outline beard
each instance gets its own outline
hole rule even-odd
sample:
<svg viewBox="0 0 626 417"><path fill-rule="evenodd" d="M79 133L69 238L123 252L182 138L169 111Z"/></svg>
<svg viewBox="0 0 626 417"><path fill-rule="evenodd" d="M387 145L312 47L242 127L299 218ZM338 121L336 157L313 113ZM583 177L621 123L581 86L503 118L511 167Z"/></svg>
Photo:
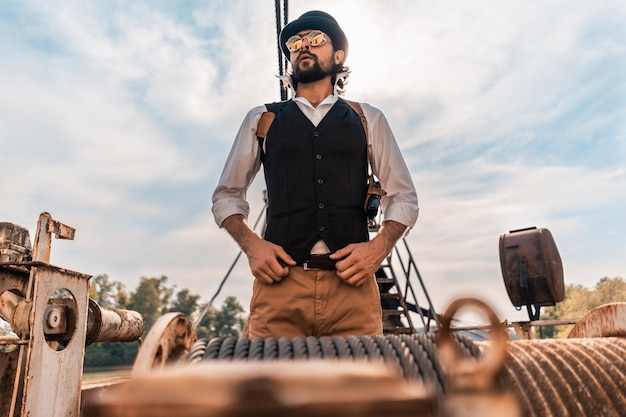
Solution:
<svg viewBox="0 0 626 417"><path fill-rule="evenodd" d="M292 79L294 86L300 83L312 83L321 80L334 73L333 69L334 69L330 62L323 66L320 63L316 55L308 54L304 56L312 59L314 63L302 69L299 61L293 69ZM299 60L303 57L301 56Z"/></svg>

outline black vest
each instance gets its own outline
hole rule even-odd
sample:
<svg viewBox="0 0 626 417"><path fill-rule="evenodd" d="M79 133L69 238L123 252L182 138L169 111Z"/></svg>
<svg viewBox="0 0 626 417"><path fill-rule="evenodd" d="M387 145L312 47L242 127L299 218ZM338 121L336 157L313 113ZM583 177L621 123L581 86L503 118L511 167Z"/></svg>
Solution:
<svg viewBox="0 0 626 417"><path fill-rule="evenodd" d="M345 102L339 99L316 128L292 100L268 105L268 109L277 115L268 132L262 157L268 194L267 226L264 236L266 240L282 246L290 256L298 262L305 262L311 249L317 240L323 239L333 252L351 243L368 241L369 237L366 215L363 208L367 191L367 143L363 126L358 116Z"/></svg>

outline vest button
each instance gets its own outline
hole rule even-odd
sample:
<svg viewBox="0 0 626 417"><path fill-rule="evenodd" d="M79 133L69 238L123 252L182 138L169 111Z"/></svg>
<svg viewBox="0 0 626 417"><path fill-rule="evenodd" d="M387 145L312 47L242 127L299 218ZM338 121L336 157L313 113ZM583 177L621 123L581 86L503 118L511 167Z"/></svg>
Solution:
<svg viewBox="0 0 626 417"><path fill-rule="evenodd" d="M318 208L322 210L326 207L325 206L323 203L319 203L321 204L318 204Z"/></svg>
<svg viewBox="0 0 626 417"><path fill-rule="evenodd" d="M314 131L313 134L313 136L317 138L318 136L319 138L320 134L318 131Z"/></svg>
<svg viewBox="0 0 626 417"><path fill-rule="evenodd" d="M324 183L324 180L322 179L317 179L317 184L321 185L322 184Z"/></svg>
<svg viewBox="0 0 626 417"><path fill-rule="evenodd" d="M318 229L321 233L322 232L325 230L325 227L323 226L319 226Z"/></svg>
<svg viewBox="0 0 626 417"><path fill-rule="evenodd" d="M317 153L315 157L317 160L321 160L322 159L322 155L318 154Z"/></svg>

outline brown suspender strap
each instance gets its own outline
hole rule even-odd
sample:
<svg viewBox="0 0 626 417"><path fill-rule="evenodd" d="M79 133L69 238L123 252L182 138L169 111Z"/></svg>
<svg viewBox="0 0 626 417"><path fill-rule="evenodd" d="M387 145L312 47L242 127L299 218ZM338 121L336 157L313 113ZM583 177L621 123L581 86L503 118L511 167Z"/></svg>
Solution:
<svg viewBox="0 0 626 417"><path fill-rule="evenodd" d="M365 133L367 139L368 135L368 131L367 120L363 113L362 109L359 103L357 102L347 100L343 99L357 114L359 117L362 123ZM368 153L368 160L369 158L369 151Z"/></svg>
<svg viewBox="0 0 626 417"><path fill-rule="evenodd" d="M266 111L268 112L263 112L257 126L256 136L260 138L265 139L270 128L275 118L275 113L270 111Z"/></svg>
<svg viewBox="0 0 626 417"><path fill-rule="evenodd" d="M366 141L368 137L368 129L367 120L363 113L362 109L359 103L357 102L347 100L343 99L357 114L362 122L366 137ZM368 194L374 194L382 196L386 195L385 191L379 188L373 186L374 181L373 172L369 176L369 181ZM369 165L371 166L371 163L369 149L369 143L368 145L368 153L367 151Z"/></svg>
<svg viewBox="0 0 626 417"><path fill-rule="evenodd" d="M275 118L275 112L267 111L263 112L257 126L256 136L262 138L266 138L268 132ZM358 102L351 101L343 99L358 115L362 123L365 133L367 139L368 135L368 131L367 120L364 115L361 107Z"/></svg>

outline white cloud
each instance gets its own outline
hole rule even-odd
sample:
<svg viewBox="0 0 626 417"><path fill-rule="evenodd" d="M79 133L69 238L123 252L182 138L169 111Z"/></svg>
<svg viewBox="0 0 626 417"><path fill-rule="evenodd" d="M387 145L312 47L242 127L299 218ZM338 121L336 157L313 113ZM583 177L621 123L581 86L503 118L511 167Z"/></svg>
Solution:
<svg viewBox="0 0 626 417"><path fill-rule="evenodd" d="M445 2L432 3L360 1L291 4L290 21L310 8L325 10L336 16L352 43L348 63L353 69L347 97L370 102L385 112L406 156L420 195L421 217L408 239L438 310L454 296L472 293L483 297L509 318L512 311L501 283L497 249L498 235L527 225L550 228L563 257L567 281L592 286L601 276L623 276L625 186L623 121L626 111L623 77L624 30L619 25L626 11L616 2ZM0 35L12 41L1 44L0 91L0 157L11 178L0 185L0 221L15 221L33 230L38 213L45 210L78 230L76 242L54 242L52 261L89 274L106 273L134 288L140 276L170 276L170 284L189 288L208 300L239 250L229 237L212 223L209 198L240 122L250 107L279 99L274 11L270 4L243 2L211 2L190 8L164 3L31 2L13 7L14 15L1 15ZM246 260L242 258L224 290L247 305L251 283ZM262 206L260 177L249 195L255 217Z"/></svg>

